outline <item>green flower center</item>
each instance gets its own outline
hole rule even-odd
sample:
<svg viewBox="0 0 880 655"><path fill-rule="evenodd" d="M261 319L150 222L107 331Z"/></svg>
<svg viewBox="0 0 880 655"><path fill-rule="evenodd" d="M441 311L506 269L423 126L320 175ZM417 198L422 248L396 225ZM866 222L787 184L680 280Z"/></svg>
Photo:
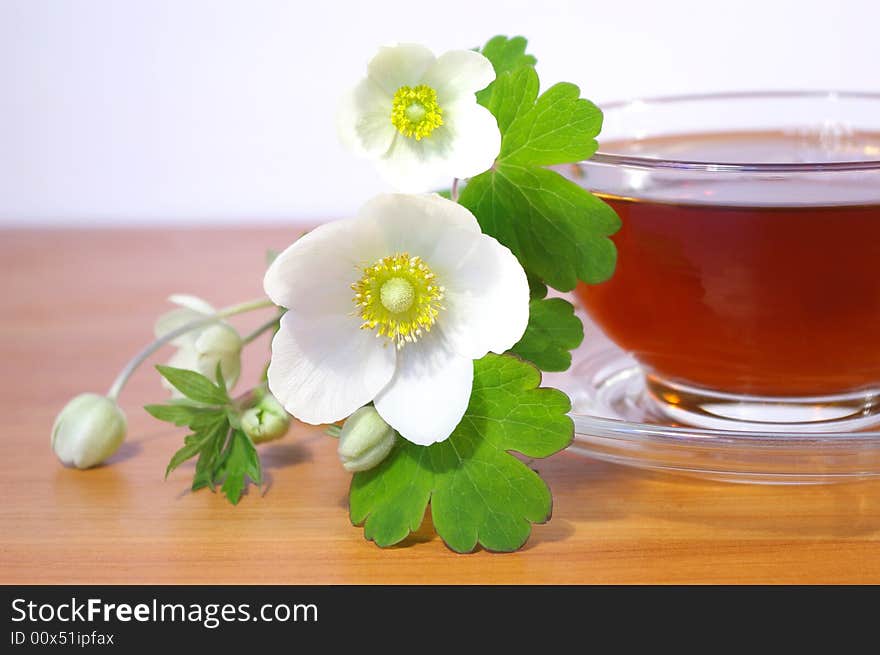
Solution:
<svg viewBox="0 0 880 655"><path fill-rule="evenodd" d="M404 312L411 307L415 298L415 293L413 285L407 280L403 278L391 278L383 284L380 290L380 299L382 304L387 310L393 314L399 314Z"/></svg>
<svg viewBox="0 0 880 655"><path fill-rule="evenodd" d="M412 343L430 330L443 307L441 303L445 289L437 284L436 276L420 257L412 257L407 253L398 253L383 258L364 269L362 278L351 285L355 293L353 300L362 321L361 329L375 329L377 337L385 337L394 342L399 350L406 343Z"/></svg>
<svg viewBox="0 0 880 655"><path fill-rule="evenodd" d="M392 103L391 122L403 136L420 140L428 136L438 127L443 126L442 111L437 101L437 92L429 86L423 84L415 87L402 86L395 92Z"/></svg>

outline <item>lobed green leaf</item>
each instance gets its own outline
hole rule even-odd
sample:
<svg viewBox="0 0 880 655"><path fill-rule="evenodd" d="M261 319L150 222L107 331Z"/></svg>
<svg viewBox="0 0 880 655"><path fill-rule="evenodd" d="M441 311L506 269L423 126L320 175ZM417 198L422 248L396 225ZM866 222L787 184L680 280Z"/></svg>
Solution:
<svg viewBox="0 0 880 655"><path fill-rule="evenodd" d="M515 254L525 269L554 288L565 291L573 289L579 280L591 283L600 283L612 276L616 263L616 248L608 237L619 229L620 221L615 212L604 202L552 170L541 168L527 168L509 165L500 165L495 168L471 179L461 194L460 202L475 214L484 232L495 237Z"/></svg>
<svg viewBox="0 0 880 655"><path fill-rule="evenodd" d="M410 532L417 530L422 521L430 498L433 481L433 473L429 461L429 448L413 444L403 439L399 439L393 451L378 467L353 475L350 491L350 517L353 524L358 525L364 523L364 536L383 548L401 542Z"/></svg>
<svg viewBox="0 0 880 655"><path fill-rule="evenodd" d="M539 89L539 80L537 74L533 68L523 68L499 75L494 83L495 90L485 105L496 118L500 130L504 135L513 123L523 114L527 113L532 108Z"/></svg>
<svg viewBox="0 0 880 655"><path fill-rule="evenodd" d="M580 90L575 84L559 83L546 90L536 101L530 90L537 89L537 75L532 69L525 69L535 77L526 88L530 93L520 96L522 103L504 133L499 161L520 166L547 166L580 161L593 155L598 145L595 137L599 134L602 124L602 113L593 103L580 97Z"/></svg>
<svg viewBox="0 0 880 655"><path fill-rule="evenodd" d="M477 101L487 107L492 98L497 80L506 73L512 72L524 67L533 68L537 62L535 57L525 52L527 45L527 40L521 36L517 36L510 38L499 34L490 40L479 50L492 64L496 74L496 81L477 93Z"/></svg>
<svg viewBox="0 0 880 655"><path fill-rule="evenodd" d="M552 496L539 476L507 451L516 451L531 457L545 457L568 446L573 435L573 423L567 415L571 405L566 395L556 390L539 388L541 374L535 367L513 356L491 354L475 362L473 392L465 416L448 440L424 448L403 440L377 468L354 475L350 492L350 511L353 524L364 524L365 536L381 546L395 545L419 527L430 501L435 528L446 544L456 552L469 552L479 544L490 550L511 551L520 547L530 535L531 524L546 521L550 516Z"/></svg>
<svg viewBox="0 0 880 655"><path fill-rule="evenodd" d="M533 299L530 303L530 312L528 326L522 338L510 351L531 362L544 371L565 371L570 367L572 359L570 352L582 344L584 334L582 321L574 314L574 307L567 301L561 298Z"/></svg>

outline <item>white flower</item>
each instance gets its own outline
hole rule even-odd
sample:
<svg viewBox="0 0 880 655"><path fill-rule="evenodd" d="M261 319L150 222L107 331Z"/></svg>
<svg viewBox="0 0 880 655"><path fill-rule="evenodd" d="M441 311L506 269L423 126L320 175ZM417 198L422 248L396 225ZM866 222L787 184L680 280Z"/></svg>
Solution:
<svg viewBox="0 0 880 655"><path fill-rule="evenodd" d="M243 345L241 337L233 327L224 321L219 320L203 327L192 330L172 340L171 344L177 347L177 351L168 362L169 366L196 371L212 380L215 379L217 365L220 364L223 375L228 387L232 388L238 380L241 368L240 353ZM180 307L163 315L157 321L154 329L157 339L188 323L212 315L216 310L202 299L190 295L177 294L171 296L169 300ZM176 398L182 395L164 377L161 382Z"/></svg>
<svg viewBox="0 0 880 655"><path fill-rule="evenodd" d="M114 400L94 393L85 393L77 396L68 403L59 414L54 424L51 437L51 447L61 462L68 466L83 469L98 465L114 454L126 436L126 418Z"/></svg>
<svg viewBox="0 0 880 655"><path fill-rule="evenodd" d="M432 189L454 177L467 178L489 170L500 150L501 136L496 120L487 109L477 104L475 94L496 79L493 66L482 54L467 50L450 51L436 58L426 47L413 44L382 47L368 65L368 75L342 101L337 120L341 141L356 152L376 160L380 171L398 190L416 192Z"/></svg>
<svg viewBox="0 0 880 655"><path fill-rule="evenodd" d="M362 208L358 217L326 224L307 234L278 256L265 275L264 288L274 303L289 308L274 339L268 377L270 390L293 416L312 424L336 422L373 400L380 416L406 439L424 445L446 439L460 421L468 405L473 380L473 361L490 352L502 353L519 341L527 325L529 293L525 273L513 254L493 238L481 233L475 217L466 208L435 195L419 196L392 194L375 197Z"/></svg>

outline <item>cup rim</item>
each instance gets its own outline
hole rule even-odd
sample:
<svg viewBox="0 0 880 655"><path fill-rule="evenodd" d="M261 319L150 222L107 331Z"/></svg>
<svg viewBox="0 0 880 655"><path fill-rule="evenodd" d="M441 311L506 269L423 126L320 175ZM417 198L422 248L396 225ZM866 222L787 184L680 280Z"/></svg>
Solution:
<svg viewBox="0 0 880 655"><path fill-rule="evenodd" d="M880 171L880 159L853 161L836 161L784 163L687 161L672 159L619 154L603 151L600 143L599 150L586 162L646 169L674 169L717 173L734 172L765 172L769 173L792 172L840 171ZM830 100L848 99L880 101L880 93L867 91L823 90L791 90L787 91L742 91L656 96L602 103L599 108L604 112L642 105L725 100L823 98Z"/></svg>

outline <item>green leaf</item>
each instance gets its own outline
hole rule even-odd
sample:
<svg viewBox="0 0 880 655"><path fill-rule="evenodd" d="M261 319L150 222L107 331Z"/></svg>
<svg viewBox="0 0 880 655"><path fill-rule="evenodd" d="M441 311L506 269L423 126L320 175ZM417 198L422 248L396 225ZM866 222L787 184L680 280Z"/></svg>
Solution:
<svg viewBox="0 0 880 655"><path fill-rule="evenodd" d="M211 405L221 405L230 402L227 393L202 374L190 370L160 365L155 366L162 376L185 396L195 401Z"/></svg>
<svg viewBox="0 0 880 655"><path fill-rule="evenodd" d="M593 103L580 97L580 90L575 84L559 83L546 90L536 101L532 91L536 93L538 84L537 73L531 69L525 69L521 74L533 76L526 95L518 96L522 102L532 106L518 108L515 118L510 123L504 133L499 161L507 164L525 166L547 166L580 161L593 155L598 146L595 137L599 134L602 124L602 113Z"/></svg>
<svg viewBox="0 0 880 655"><path fill-rule="evenodd" d="M470 179L460 195L460 202L475 214L484 232L494 237L513 251L529 274L560 290L572 290L579 279L591 284L604 281L613 273L616 262L616 248L608 237L619 229L620 220L609 206L577 184L544 167L579 161L593 155L597 146L596 138L602 126L602 112L589 101L581 98L578 86L566 83L556 84L538 97L539 79L533 67L521 65L498 75L492 95L484 102L496 118L502 133L501 151L492 169ZM502 51L508 47L499 41L495 47Z"/></svg>
<svg viewBox="0 0 880 655"><path fill-rule="evenodd" d="M196 463L196 467L191 488L192 491L197 491L208 486L214 491L214 473L213 462L209 454L203 451L200 455Z"/></svg>
<svg viewBox="0 0 880 655"><path fill-rule="evenodd" d="M525 53L527 41L523 36L517 36L510 38L499 34L490 40L479 50L492 64L496 74L496 79L509 72L525 67L533 68L537 61L535 57ZM492 96L495 83L494 82L477 94L477 101L486 107Z"/></svg>
<svg viewBox="0 0 880 655"><path fill-rule="evenodd" d="M564 291L572 290L579 280L591 283L599 283L609 278L613 273L616 262L616 248L608 237L619 229L620 221L615 212L601 200L552 170L499 164L495 169L485 172L470 180L461 195L460 202L475 214L483 230L511 249L525 269L551 286Z"/></svg>
<svg viewBox="0 0 880 655"><path fill-rule="evenodd" d="M222 490L233 505L238 503L249 478L258 486L262 481L262 473L259 457L250 438L242 430L234 430L230 438L228 447L219 471L214 478L215 482L223 479Z"/></svg>
<svg viewBox="0 0 880 655"><path fill-rule="evenodd" d="M523 68L518 70L500 75L494 82L494 91L491 96L484 104L496 118L500 131L504 134L513 122L522 114L527 113L532 108L539 89L539 79L533 68Z"/></svg>
<svg viewBox="0 0 880 655"><path fill-rule="evenodd" d="M249 478L259 485L262 480L261 464L255 448L249 437L240 430L240 412L233 407L223 388L225 384L218 368L219 386L215 386L203 376L179 369L161 368L166 378L175 380L200 403L225 399L219 406L206 407L189 401L175 400L166 405L147 405L146 410L157 418L180 425L188 425L194 433L185 438L183 446L172 457L166 469L166 477L183 462L198 456L192 483L193 492L208 486L214 491L215 485L222 483L222 491L233 504L237 504Z"/></svg>
<svg viewBox="0 0 880 655"><path fill-rule="evenodd" d="M421 523L431 494L433 474L429 461L429 448L417 445L400 438L392 453L377 467L354 475L350 491L350 517L354 525L364 523L364 536L383 548L402 541L410 532L417 530Z"/></svg>
<svg viewBox="0 0 880 655"><path fill-rule="evenodd" d="M165 478L182 463L200 453L203 446L204 435L190 435L185 438L185 445L173 455L166 468Z"/></svg>
<svg viewBox="0 0 880 655"><path fill-rule="evenodd" d="M217 416L212 425L203 432L199 432L186 437L184 446L173 455L166 469L165 478L182 463L200 453L213 443L214 440L224 440L229 429L229 425L223 416Z"/></svg>
<svg viewBox="0 0 880 655"><path fill-rule="evenodd" d="M162 405L158 404L147 405L143 408L156 419L171 423L178 426L190 426L194 423L198 424L201 419L209 419L217 414L216 408L209 408L176 402Z"/></svg>
<svg viewBox="0 0 880 655"><path fill-rule="evenodd" d="M531 523L543 523L549 518L551 510L551 495L549 489L537 474L520 461L509 455L501 453L475 433L463 433L453 442L444 442L432 451L432 466L450 471L438 479L432 497L432 515L435 528L449 547L456 552L470 552L479 544L491 551L509 552L520 548L527 540L531 530Z"/></svg>
<svg viewBox="0 0 880 655"><path fill-rule="evenodd" d="M224 394L228 399L228 389L226 381L223 374L222 369L221 363L219 360L217 363L215 374L216 385Z"/></svg>
<svg viewBox="0 0 880 655"><path fill-rule="evenodd" d="M448 440L425 448L403 440L377 468L353 476L350 497L352 523L364 523L366 537L385 547L399 542L419 526L430 501L435 528L449 547L458 552L469 552L479 544L490 550L511 551L520 547L528 537L532 523L545 522L550 516L552 496L539 476L507 451L515 451L530 457L546 457L566 447L573 437L573 423L567 415L571 405L566 395L554 389L539 388L540 371L514 356L490 354L475 363L473 389L466 415Z"/></svg>
<svg viewBox="0 0 880 655"><path fill-rule="evenodd" d="M502 35L497 35L489 40L480 51L493 65L497 75L514 70L520 67L534 67L537 62L536 58L532 55L524 53L528 43L526 38L522 36L509 37Z"/></svg>
<svg viewBox="0 0 880 655"><path fill-rule="evenodd" d="M530 312L528 325L523 337L510 351L531 362L544 371L566 371L571 365L571 352L582 343L584 334L582 321L575 315L573 305L560 297L541 300L531 300L530 305Z"/></svg>
<svg viewBox="0 0 880 655"><path fill-rule="evenodd" d="M529 286L530 298L532 300L545 298L548 291L546 284L533 275L527 272L527 281Z"/></svg>

